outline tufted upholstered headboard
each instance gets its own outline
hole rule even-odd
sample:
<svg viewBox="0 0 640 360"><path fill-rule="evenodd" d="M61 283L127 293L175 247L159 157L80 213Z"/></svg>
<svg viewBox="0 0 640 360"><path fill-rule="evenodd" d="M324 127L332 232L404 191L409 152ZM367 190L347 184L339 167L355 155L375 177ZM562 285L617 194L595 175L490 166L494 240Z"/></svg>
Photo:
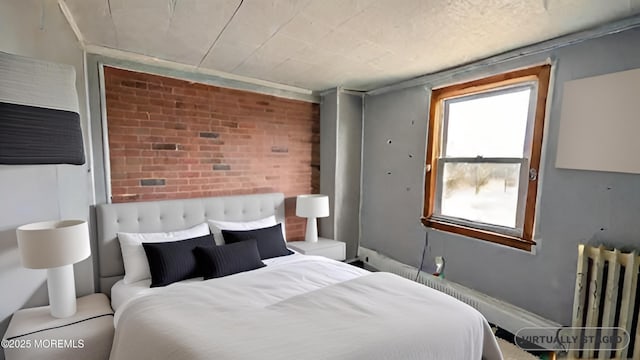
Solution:
<svg viewBox="0 0 640 360"><path fill-rule="evenodd" d="M235 221L254 220L272 215L279 221L284 222L285 211L284 206L284 195L280 193L259 194L157 201L124 203L112 204L101 204L96 206L96 214L98 239L98 261L99 291L109 295L112 285L124 276L124 268L120 247L117 237L117 232L163 232L184 229L204 222L208 219Z"/></svg>

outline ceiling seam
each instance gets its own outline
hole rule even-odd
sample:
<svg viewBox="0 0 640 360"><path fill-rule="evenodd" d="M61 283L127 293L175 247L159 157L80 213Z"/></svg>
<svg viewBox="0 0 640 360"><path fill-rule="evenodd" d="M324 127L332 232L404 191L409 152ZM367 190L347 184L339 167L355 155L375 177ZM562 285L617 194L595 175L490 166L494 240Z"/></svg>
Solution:
<svg viewBox="0 0 640 360"><path fill-rule="evenodd" d="M198 68L194 65L188 65L150 57L150 56L129 51L125 51L107 47L88 44L86 51L90 54L101 56L119 61L128 62L145 66L166 68L169 71L183 71L191 73L217 77L221 79L251 84L304 95L313 95L313 91L309 89L286 85L269 81L230 73L223 72L207 68ZM112 62L110 66L116 64Z"/></svg>
<svg viewBox="0 0 640 360"><path fill-rule="evenodd" d="M369 7L364 8L357 12L358 13L353 14L339 23L329 31L329 33L325 35L327 36L337 32L337 30L345 24L350 20L351 20L362 13L366 10L373 6L369 6ZM375 43L368 40L365 40L365 42L368 42L372 44L376 44ZM334 54L341 54L338 52L334 52Z"/></svg>
<svg viewBox="0 0 640 360"><path fill-rule="evenodd" d="M172 19L175 13L176 8L178 1L179 0L169 0L171 8L171 19Z"/></svg>
<svg viewBox="0 0 640 360"><path fill-rule="evenodd" d="M263 48L265 44L281 31L281 29L287 25L297 16L305 9L303 8L297 12L293 15L292 15L290 19L278 27L274 33L258 47L250 54L239 64L232 69L231 72L233 72L246 63L248 59L252 56L262 48ZM274 68L280 65L288 60L288 58L277 65L272 68Z"/></svg>
<svg viewBox="0 0 640 360"><path fill-rule="evenodd" d="M269 39L265 40L262 44L246 57L244 61L232 69L231 72L235 71L241 66L245 64L248 59L258 51L270 40L284 27L292 21L297 16L305 9L301 9L295 14L285 23L280 26ZM363 9L344 20L337 25L336 28L341 26L351 19L365 11L368 8L363 8ZM295 59L292 57L288 57L273 67L272 70L280 66L290 60L300 61ZM334 33L336 29L331 29L327 35ZM333 54L339 54L338 52Z"/></svg>
<svg viewBox="0 0 640 360"><path fill-rule="evenodd" d="M116 25L113 17L111 4L110 0L106 0L108 12L109 12L109 17L111 21L114 31L115 43L115 47L118 48L119 46L118 33L118 29Z"/></svg>
<svg viewBox="0 0 640 360"><path fill-rule="evenodd" d="M168 32L171 27L173 18L174 18L176 8L178 0L169 0L169 8L170 14L169 19L165 33Z"/></svg>
<svg viewBox="0 0 640 360"><path fill-rule="evenodd" d="M41 3L41 12L40 21L40 25L39 29L42 30L44 30L45 16L45 7L44 0L42 0Z"/></svg>
<svg viewBox="0 0 640 360"><path fill-rule="evenodd" d="M214 40L209 48L196 67L200 67L204 61L208 56L222 35L233 19L243 4L244 0L240 0L239 4L238 5L229 19L220 32Z"/></svg>
<svg viewBox="0 0 640 360"><path fill-rule="evenodd" d="M297 16L305 9L302 9L293 15L291 19L285 23L281 25L271 37L264 42L255 50L251 54L246 57L244 61L232 69L231 72L235 71L239 67L246 63L247 59L248 59L259 50L280 31L284 27L292 21ZM330 30L325 36L332 34L337 31L334 29L338 28L353 18L364 12L368 8L364 8L361 10L339 23L335 28ZM288 57L288 58L279 63L272 68L274 69L285 63L290 60L296 60L292 57ZM339 55L339 53L335 52L334 55Z"/></svg>
<svg viewBox="0 0 640 360"><path fill-rule="evenodd" d="M76 38L79 43L81 48L85 51L86 45L85 40L69 8L64 0L58 0L58 5L60 9L76 37Z"/></svg>

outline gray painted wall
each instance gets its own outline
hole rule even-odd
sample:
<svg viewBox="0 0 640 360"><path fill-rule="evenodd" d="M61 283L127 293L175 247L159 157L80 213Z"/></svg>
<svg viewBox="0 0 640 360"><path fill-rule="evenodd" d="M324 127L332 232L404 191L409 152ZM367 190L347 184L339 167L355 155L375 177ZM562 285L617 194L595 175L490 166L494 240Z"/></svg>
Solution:
<svg viewBox="0 0 640 360"><path fill-rule="evenodd" d="M92 122L91 127L92 149L94 173L94 191L95 203L98 204L110 202L107 195L107 182L106 169L105 163L106 159L104 149L104 143L102 121L102 106L103 96L101 93L101 83L99 65L100 56L87 54L86 59L86 64L87 88L89 108L89 115Z"/></svg>
<svg viewBox="0 0 640 360"><path fill-rule="evenodd" d="M356 257L360 230L359 216L360 200L361 149L362 139L362 97L337 89L323 95L321 101L321 151L320 192L329 196L330 200L330 217L319 219L319 235L346 243L346 255L348 260Z"/></svg>
<svg viewBox="0 0 640 360"><path fill-rule="evenodd" d="M333 239L335 236L335 214L336 168L337 130L338 102L337 91L332 91L322 96L320 104L320 193L329 196L330 208L331 209L329 217L318 219L318 230L319 236Z"/></svg>
<svg viewBox="0 0 640 360"><path fill-rule="evenodd" d="M339 92L338 109L337 142L335 179L336 183L336 205L334 209L336 221L335 239L346 243L346 251L347 259L356 258L360 229L359 215L360 211L361 156L362 142L362 96L343 92Z"/></svg>
<svg viewBox="0 0 640 360"><path fill-rule="evenodd" d="M365 98L364 115L364 130L362 180L362 205L361 214L362 232L360 245L380 252L408 264L417 265L420 259L425 233L420 222L422 211L423 186L428 106L428 91L423 87L415 87L403 90Z"/></svg>
<svg viewBox="0 0 640 360"><path fill-rule="evenodd" d="M570 324L577 257L577 244L582 243L605 243L613 246L640 248L640 175L556 169L554 165L557 145L563 86L566 81L640 67L640 30L629 31L596 39L459 75L454 81L461 81L541 62L548 58L556 59L543 150L543 162L536 228L537 247L534 254L438 231L429 231L428 269L434 256L441 255L446 259L445 274L447 278L566 325ZM423 166L425 159L425 141L430 91L417 87L365 98L362 230L361 245L378 251L407 264L418 266L426 232L419 224L422 201ZM408 152L414 152L413 160L408 158ZM634 156L628 161L638 161ZM395 140L388 145L387 139Z"/></svg>
<svg viewBox="0 0 640 360"><path fill-rule="evenodd" d="M55 1L22 0L0 2L0 51L61 63L73 65L76 70L76 85L79 97L81 121L85 143L87 164L81 166L63 165L21 166L0 166L0 294L0 334L4 334L12 313L17 309L48 304L45 270L26 269L21 266L15 231L16 227L31 222L59 219L88 219L93 190L89 163L91 159L89 151L89 127L83 66L83 53L71 29ZM93 293L92 261L90 257L75 266L77 296Z"/></svg>

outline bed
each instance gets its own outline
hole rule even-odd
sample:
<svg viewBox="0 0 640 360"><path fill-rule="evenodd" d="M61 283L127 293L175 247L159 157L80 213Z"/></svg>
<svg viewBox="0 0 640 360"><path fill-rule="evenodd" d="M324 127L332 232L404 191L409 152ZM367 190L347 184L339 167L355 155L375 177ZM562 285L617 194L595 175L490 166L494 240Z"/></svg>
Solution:
<svg viewBox="0 0 640 360"><path fill-rule="evenodd" d="M294 254L264 260L265 267L209 280L197 278L177 282L167 286L150 288L148 279L126 284L122 281L125 272L117 234L123 231L144 233L184 229L211 219L227 221L248 221L274 215L278 221L284 221L284 196L280 193L261 194L163 201L97 205L99 286L101 291L111 296L116 329L111 359L458 359L502 359L497 343L484 317L473 308L440 292L392 274L380 272L372 272L322 257Z"/></svg>

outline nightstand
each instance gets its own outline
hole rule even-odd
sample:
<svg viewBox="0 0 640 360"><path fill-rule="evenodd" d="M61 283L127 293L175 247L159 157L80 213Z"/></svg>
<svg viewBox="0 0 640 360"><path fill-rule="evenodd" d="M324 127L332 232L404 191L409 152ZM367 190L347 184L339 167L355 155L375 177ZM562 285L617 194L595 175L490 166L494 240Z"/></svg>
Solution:
<svg viewBox="0 0 640 360"><path fill-rule="evenodd" d="M344 261L346 257L346 247L344 242L323 238L318 238L318 242L314 243L303 241L297 241L288 243L287 246L303 254L323 256L329 258L340 261Z"/></svg>
<svg viewBox="0 0 640 360"><path fill-rule="evenodd" d="M25 309L15 312L2 341L6 360L45 359L109 359L114 333L113 312L108 298L103 293L99 293L77 298L77 313L67 318L55 318L50 315L50 310L48 306Z"/></svg>

